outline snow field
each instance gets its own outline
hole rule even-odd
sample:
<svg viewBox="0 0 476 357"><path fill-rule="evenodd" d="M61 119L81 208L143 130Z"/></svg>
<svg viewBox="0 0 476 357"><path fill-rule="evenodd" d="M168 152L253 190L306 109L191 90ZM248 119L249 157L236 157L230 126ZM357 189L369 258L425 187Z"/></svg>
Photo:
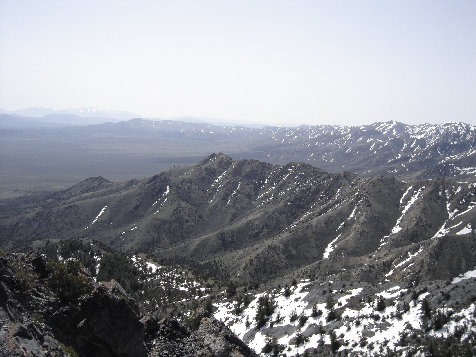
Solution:
<svg viewBox="0 0 476 357"><path fill-rule="evenodd" d="M373 356L377 353L384 353L387 348L398 351L406 356L406 348L400 346L401 336L424 327L422 305L424 299L430 297L428 292L422 293L408 304L406 309L402 309L402 299L404 295L408 301L408 290L396 285L374 294L371 302L357 297L364 292L364 288L353 288L342 293L342 289L332 290L332 293L341 295L336 301L335 308L342 312L339 320L327 321L328 310L325 302L315 304L315 308L323 313L312 318L313 305L309 300L313 290L327 285L317 285L306 280L299 283L291 291L290 296L286 297L284 288L269 295L275 304L275 309L268 321L261 329L257 330L255 318L258 307L258 300L265 293L257 294L248 306L238 316L233 312L234 302L217 303L215 317L223 322L252 348L256 353L260 354L268 339L276 335L278 344L285 346L284 352L288 356L302 355L308 348L317 348L321 343L329 346L331 332L335 333L341 344L339 351L349 351L364 356ZM476 307L474 302L468 307L453 315L457 318L449 321L439 331L430 331L431 336L444 337L454 333L455 329L464 325L471 326L463 339L468 337L470 331L476 332L476 324L473 326ZM476 270L465 273L461 278L454 279L453 283L470 278L476 278ZM377 311L377 301L384 297L386 304L383 310ZM294 344L295 337L302 334L305 341L299 345ZM349 307L349 302L356 297L360 300ZM303 324L298 320L300 316L308 317ZM422 250L410 255L405 262L412 258ZM322 325L323 333L319 333L318 327ZM292 322L290 316L295 316Z"/></svg>

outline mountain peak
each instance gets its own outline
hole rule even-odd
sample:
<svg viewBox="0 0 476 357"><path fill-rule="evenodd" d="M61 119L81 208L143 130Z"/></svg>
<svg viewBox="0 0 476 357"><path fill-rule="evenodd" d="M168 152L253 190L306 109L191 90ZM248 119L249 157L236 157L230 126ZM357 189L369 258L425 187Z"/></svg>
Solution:
<svg viewBox="0 0 476 357"><path fill-rule="evenodd" d="M219 162L226 161L232 161L232 158L221 152L217 153L213 153L211 154L206 158L199 163L202 164L207 164L211 163L215 161Z"/></svg>
<svg viewBox="0 0 476 357"><path fill-rule="evenodd" d="M207 157L209 158L207 159L230 159L230 157L225 154L221 152L217 152L219 153L213 153Z"/></svg>
<svg viewBox="0 0 476 357"><path fill-rule="evenodd" d="M61 196L63 199L92 192L98 191L111 186L112 182L108 180L101 176L95 177L90 177L67 189L63 191Z"/></svg>

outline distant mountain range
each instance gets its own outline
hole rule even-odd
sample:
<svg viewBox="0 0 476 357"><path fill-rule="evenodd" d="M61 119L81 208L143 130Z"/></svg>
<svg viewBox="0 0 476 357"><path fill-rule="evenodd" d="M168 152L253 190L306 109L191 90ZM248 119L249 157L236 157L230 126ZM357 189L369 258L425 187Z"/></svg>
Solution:
<svg viewBox="0 0 476 357"><path fill-rule="evenodd" d="M81 108L72 108L57 110L45 107L31 107L12 111L0 110L0 113L7 114L13 114L22 117L31 117L35 118L50 117L63 117L65 118L69 116L75 117L95 119L106 118L110 121L128 120L139 115L130 112L122 111L106 111L91 107ZM95 123L99 123L102 121L95 121Z"/></svg>
<svg viewBox="0 0 476 357"><path fill-rule="evenodd" d="M213 152L223 152L237 159L254 159L275 164L284 164L290 162L304 162L332 173L348 171L364 177L379 175L395 176L405 180L444 177L473 182L476 176L476 127L462 123L449 123L438 125L408 125L396 122L378 123L362 126L331 126L271 127L255 128L232 126L222 126L166 120L148 120L137 118L126 121L85 126L73 126L51 127L51 123L42 127L36 127L30 118L1 115L0 120L0 163L3 169L0 175L4 190L16 191L16 195L35 190L71 185L89 176L103 176L115 181L152 175L173 165L190 165Z"/></svg>

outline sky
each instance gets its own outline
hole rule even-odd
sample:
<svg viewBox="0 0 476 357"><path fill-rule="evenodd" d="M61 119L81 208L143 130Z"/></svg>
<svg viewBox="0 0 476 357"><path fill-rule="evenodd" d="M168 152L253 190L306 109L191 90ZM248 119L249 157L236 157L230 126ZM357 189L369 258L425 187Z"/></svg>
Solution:
<svg viewBox="0 0 476 357"><path fill-rule="evenodd" d="M275 125L328 124L356 125L393 120L411 124L460 121L476 125L476 0L462 0L307 1L225 0L163 1L131 0L0 0L0 108L10 110L39 106L56 109L90 107L133 112L151 118L169 118L188 117L211 118L232 122Z"/></svg>

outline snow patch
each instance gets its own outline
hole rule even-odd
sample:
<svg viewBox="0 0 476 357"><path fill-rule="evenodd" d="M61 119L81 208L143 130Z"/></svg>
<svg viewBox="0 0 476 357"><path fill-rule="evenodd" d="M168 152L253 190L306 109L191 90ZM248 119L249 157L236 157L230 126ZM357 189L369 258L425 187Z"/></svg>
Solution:
<svg viewBox="0 0 476 357"><path fill-rule="evenodd" d="M464 280L466 280L472 278L476 278L476 270L471 270L473 271L469 271L461 275L460 276L453 279L452 284L456 284Z"/></svg>
<svg viewBox="0 0 476 357"><path fill-rule="evenodd" d="M471 223L468 223L465 227L456 233L456 235L463 235L472 233L472 228Z"/></svg>
<svg viewBox="0 0 476 357"><path fill-rule="evenodd" d="M104 212L108 206L107 205L103 207L99 213L95 218L90 225L85 228L86 229L90 228L98 219Z"/></svg>
<svg viewBox="0 0 476 357"><path fill-rule="evenodd" d="M325 250L323 254L323 259L328 259L330 254L333 250L334 252L335 247L334 245L341 236L342 234L341 232L336 238L329 243Z"/></svg>

